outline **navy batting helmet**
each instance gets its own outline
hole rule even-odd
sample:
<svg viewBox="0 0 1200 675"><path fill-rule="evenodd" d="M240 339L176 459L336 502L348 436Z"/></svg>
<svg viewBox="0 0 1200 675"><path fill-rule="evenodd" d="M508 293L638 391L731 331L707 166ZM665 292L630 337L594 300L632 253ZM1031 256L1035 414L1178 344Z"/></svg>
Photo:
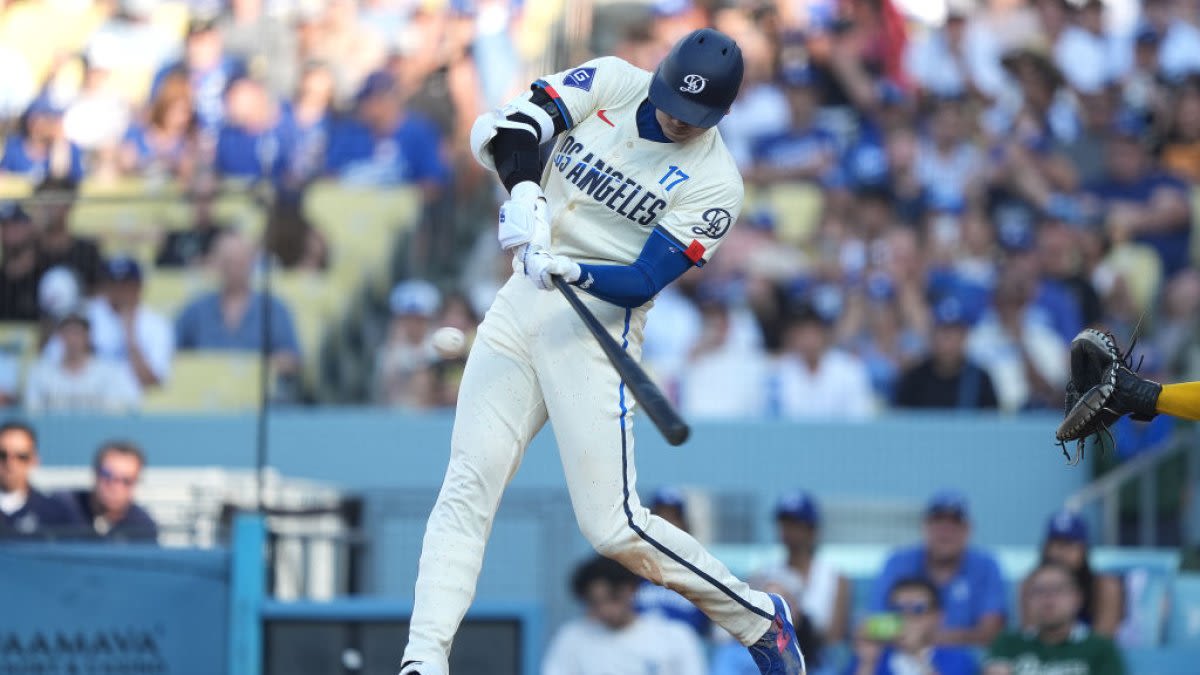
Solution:
<svg viewBox="0 0 1200 675"><path fill-rule="evenodd" d="M715 126L726 113L736 97L743 78L744 66L740 49L732 39L716 30L706 28L692 32L677 43L659 65L649 87L649 99L654 106L675 118L693 126L708 128Z"/></svg>

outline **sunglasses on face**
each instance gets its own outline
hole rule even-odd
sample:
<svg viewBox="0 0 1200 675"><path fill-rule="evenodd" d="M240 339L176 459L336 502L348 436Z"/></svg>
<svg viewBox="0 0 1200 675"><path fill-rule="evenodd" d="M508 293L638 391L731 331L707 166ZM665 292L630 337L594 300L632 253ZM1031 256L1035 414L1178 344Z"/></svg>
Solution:
<svg viewBox="0 0 1200 675"><path fill-rule="evenodd" d="M14 461L25 463L29 462L32 458L32 452L18 452L0 448L0 462L7 462L10 458Z"/></svg>
<svg viewBox="0 0 1200 675"><path fill-rule="evenodd" d="M926 602L900 602L890 604L893 612L905 615L923 615L928 613L931 609L930 604Z"/></svg>
<svg viewBox="0 0 1200 675"><path fill-rule="evenodd" d="M131 487L135 485L137 481L137 477L123 476L119 475L103 467L98 470L98 475L102 481L110 483L117 483L127 487Z"/></svg>

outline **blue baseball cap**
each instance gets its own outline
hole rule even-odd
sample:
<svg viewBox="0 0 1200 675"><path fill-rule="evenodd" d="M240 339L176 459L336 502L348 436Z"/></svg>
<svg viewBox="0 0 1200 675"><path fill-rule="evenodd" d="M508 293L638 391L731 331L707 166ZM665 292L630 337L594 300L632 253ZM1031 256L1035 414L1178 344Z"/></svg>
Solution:
<svg viewBox="0 0 1200 675"><path fill-rule="evenodd" d="M420 316L431 319L437 311L441 303L440 291L431 283L423 280L409 280L398 283L393 289L389 297L389 306L394 316Z"/></svg>
<svg viewBox="0 0 1200 675"><path fill-rule="evenodd" d="M664 486L656 490L652 495L649 501L649 508L654 509L664 507L672 507L677 509L682 513L686 513L686 500L682 492L677 488L668 486Z"/></svg>
<svg viewBox="0 0 1200 675"><path fill-rule="evenodd" d="M780 74L782 82L789 87L800 88L805 88L813 86L816 82L816 74L814 69L808 64L790 64L783 67Z"/></svg>
<svg viewBox="0 0 1200 675"><path fill-rule="evenodd" d="M142 271L138 262L133 258L126 256L117 256L109 260L106 264L105 268L106 278L110 281L120 282L125 281L142 282Z"/></svg>
<svg viewBox="0 0 1200 675"><path fill-rule="evenodd" d="M34 100L29 106L26 111L26 115L32 116L37 115L60 116L64 114L67 107L48 94L43 94Z"/></svg>
<svg viewBox="0 0 1200 675"><path fill-rule="evenodd" d="M380 70L372 73L367 77L355 98L356 104L360 104L365 100L378 94L393 92L397 86L396 78L389 72Z"/></svg>
<svg viewBox="0 0 1200 675"><path fill-rule="evenodd" d="M945 489L935 493L926 504L925 517L948 516L955 517L965 521L969 519L969 511L967 497L957 490Z"/></svg>
<svg viewBox="0 0 1200 675"><path fill-rule="evenodd" d="M1048 521L1046 535L1046 540L1063 540L1087 544L1088 540L1088 530L1086 522L1078 513L1064 509L1053 515Z"/></svg>
<svg viewBox="0 0 1200 675"><path fill-rule="evenodd" d="M814 527L819 526L820 520L819 510L815 499L809 494L802 490L796 490L783 495L776 504L775 513L777 519L784 519L802 521Z"/></svg>
<svg viewBox="0 0 1200 675"><path fill-rule="evenodd" d="M951 296L940 299L934 307L934 322L938 327L953 326L966 326L970 324L970 319L962 301L957 297Z"/></svg>

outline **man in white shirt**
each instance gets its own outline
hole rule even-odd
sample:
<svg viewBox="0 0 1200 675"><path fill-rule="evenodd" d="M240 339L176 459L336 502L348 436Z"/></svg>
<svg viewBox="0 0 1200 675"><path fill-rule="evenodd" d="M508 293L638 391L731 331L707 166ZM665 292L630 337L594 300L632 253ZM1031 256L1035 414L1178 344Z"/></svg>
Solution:
<svg viewBox="0 0 1200 675"><path fill-rule="evenodd" d="M653 614L640 615L635 611L634 598L640 579L616 561L598 556L579 566L571 582L576 597L587 607L587 615L563 626L554 637L543 661L542 675L703 675L707 672L704 653L699 639L686 624Z"/></svg>
<svg viewBox="0 0 1200 675"><path fill-rule="evenodd" d="M107 262L101 293L86 305L84 313L90 325L91 345L95 355L122 365L141 390L162 385L168 378L175 345L172 326L166 318L141 304L142 274L139 264L130 257L116 257ZM63 357L63 341L56 335L45 346L41 360L48 363L59 363Z"/></svg>
<svg viewBox="0 0 1200 675"><path fill-rule="evenodd" d="M1033 306L1033 280L1024 278L1013 270L1007 270L997 285L994 294L994 306L971 331L968 338L968 354L975 362L989 370L1001 409L1015 411L1027 408L1059 405L1068 374L1068 353L1066 344L1054 329L1044 312Z"/></svg>
<svg viewBox="0 0 1200 675"><path fill-rule="evenodd" d="M140 402L139 389L129 370L118 363L92 354L89 321L82 313L70 313L59 322L56 336L63 344L62 356L56 360L42 360L32 370L27 381L24 399L25 408L30 412L53 411L84 411L125 412L136 408Z"/></svg>
<svg viewBox="0 0 1200 675"><path fill-rule="evenodd" d="M767 371L767 363L760 347L743 344L735 337L733 310L721 299L706 299L701 304L701 330L699 338L688 356L688 364L681 372L679 379L679 407L687 417L701 419L750 419L760 417L763 410L762 387Z"/></svg>
<svg viewBox="0 0 1200 675"><path fill-rule="evenodd" d="M769 415L790 418L862 418L871 414L875 405L866 366L855 356L833 347L832 322L811 305L805 304L796 310L788 320L784 330L783 352L767 385L767 409Z"/></svg>

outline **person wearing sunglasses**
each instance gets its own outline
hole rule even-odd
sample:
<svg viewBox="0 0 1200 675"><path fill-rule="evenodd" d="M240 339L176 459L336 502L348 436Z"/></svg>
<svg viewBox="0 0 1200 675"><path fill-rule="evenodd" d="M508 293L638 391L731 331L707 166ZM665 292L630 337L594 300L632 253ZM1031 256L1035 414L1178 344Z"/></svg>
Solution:
<svg viewBox="0 0 1200 675"><path fill-rule="evenodd" d="M128 441L109 441L99 447L93 459L94 483L90 490L77 490L57 495L72 513L84 532L102 539L152 543L157 541L158 529L154 520L143 508L134 502L135 489L145 462L144 454L138 446Z"/></svg>
<svg viewBox="0 0 1200 675"><path fill-rule="evenodd" d="M39 462L36 431L24 422L8 421L0 425L0 538L46 535L70 527L73 521L70 514L61 503L35 489L30 482L30 474Z"/></svg>
<svg viewBox="0 0 1200 675"><path fill-rule="evenodd" d="M888 593L888 612L870 616L855 643L855 655L845 671L846 675L975 675L980 669L971 651L963 647L936 644L937 635L943 618L938 589L929 581L917 576L899 580Z"/></svg>

